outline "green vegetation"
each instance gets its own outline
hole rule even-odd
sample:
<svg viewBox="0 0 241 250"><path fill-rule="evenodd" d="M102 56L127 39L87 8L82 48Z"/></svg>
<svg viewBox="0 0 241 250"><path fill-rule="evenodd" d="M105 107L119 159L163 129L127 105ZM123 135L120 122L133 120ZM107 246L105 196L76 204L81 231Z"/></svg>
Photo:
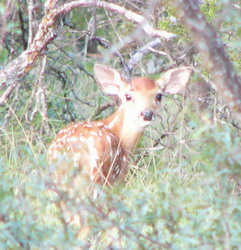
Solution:
<svg viewBox="0 0 241 250"><path fill-rule="evenodd" d="M96 113L104 104L113 102L101 93L91 76L94 64L98 59L86 55L87 44L89 37L85 31L90 28L92 15L87 9L76 10L66 17L65 23L60 28L59 37L49 46L48 59L44 74L44 81L46 102L42 101L40 78L40 65L30 72L24 79L4 107L0 108L0 249L73 249L78 246L95 249L158 249L239 249L241 244L241 125L236 121L227 105L211 87L203 93L204 80L199 74L207 75L206 71L194 74L190 88L192 93L185 98L181 96L164 97L158 116L153 125L147 129L133 156L127 182L106 190L94 205L90 199L78 203L76 197L68 197L63 193L56 192L47 167L46 152L48 146L58 131L73 121L92 119L101 119L112 112L112 108ZM151 60L158 66L177 64L179 57L186 53L191 46L188 34L179 23L173 25L170 21L170 16L175 16L175 11L163 1L165 9L159 17L157 27L178 34L178 38L160 48L167 56L152 54L143 57L135 69L135 73L148 72L146 65ZM122 17L98 9L97 14L98 23L97 34L106 39L113 45L120 44L133 28L133 25ZM233 10L228 19L224 21L220 30L236 69L240 70L240 20L239 12ZM0 46L0 70L7 61L23 50L22 34L18 17L15 21L11 20L5 35L12 43ZM68 205L75 211L85 213L92 230L88 240L82 242L77 236L77 229L65 222L60 207L61 199L68 201ZM217 1L205 1L202 9L208 20L215 24L216 14L223 11L221 4ZM149 40L141 37L120 48L126 60ZM120 68L119 59L111 54L107 48L100 48L113 67ZM193 52L184 59L196 67L199 63L199 56ZM13 8L13 15L21 9L21 5ZM233 27L231 39L225 32ZM22 15L28 20L27 10L23 10ZM146 9L144 0L139 9ZM0 13L5 8L4 4L0 4ZM156 10L163 10L161 3ZM135 8L133 3L126 8ZM43 105L47 103L47 114ZM118 1L121 6L124 1Z"/></svg>

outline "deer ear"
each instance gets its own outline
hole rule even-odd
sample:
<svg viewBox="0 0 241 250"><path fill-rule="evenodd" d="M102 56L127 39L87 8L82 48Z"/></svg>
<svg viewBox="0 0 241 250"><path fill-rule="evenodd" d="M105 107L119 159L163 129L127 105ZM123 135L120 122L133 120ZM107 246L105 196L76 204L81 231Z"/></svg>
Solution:
<svg viewBox="0 0 241 250"><path fill-rule="evenodd" d="M120 91L124 86L126 83L123 81L119 72L107 66L100 64L95 64L94 69L95 77L97 81L97 82L103 91L105 93L109 95L118 95Z"/></svg>
<svg viewBox="0 0 241 250"><path fill-rule="evenodd" d="M179 67L166 71L163 75L163 76L156 81L159 85L163 93L171 94L175 94L180 93L178 94L185 93L185 91L189 83L191 75L193 71L190 67Z"/></svg>

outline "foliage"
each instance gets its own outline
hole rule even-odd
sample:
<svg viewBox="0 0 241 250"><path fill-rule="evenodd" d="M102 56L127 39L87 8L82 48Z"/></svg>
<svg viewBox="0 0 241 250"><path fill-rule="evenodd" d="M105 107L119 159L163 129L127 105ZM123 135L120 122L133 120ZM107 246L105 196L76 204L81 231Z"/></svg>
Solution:
<svg viewBox="0 0 241 250"><path fill-rule="evenodd" d="M87 49L90 38L89 33L92 29L93 13L89 10L79 9L66 16L61 25L58 39L49 46L47 66L44 71L44 89L40 83L41 65L31 71L6 105L0 108L0 171L1 175L0 188L0 249L72 249L77 246L85 248L100 249L167 249L239 249L241 244L241 202L240 198L241 156L241 127L233 117L226 103L209 87L202 93L207 73L198 71L192 78L191 91L186 97L178 96L164 98L156 121L146 132L134 154L127 182L105 190L96 202L85 199L78 202L76 197L69 197L59 190L55 191L48 169L46 157L46 149L58 130L73 121L105 117L112 112L112 107L99 113L103 105L111 101L100 92L92 77L93 66L99 55L89 55ZM198 65L199 59L198 55L188 50L190 46L188 34L178 22L174 24L170 22L170 17L175 15L174 9L165 0L156 10L166 9L160 17L157 13L157 27L168 30L179 35L177 39L161 47L162 54L149 54L141 59L134 72L148 73L148 62L152 60L155 69L180 63L179 57L188 52L183 62ZM106 39L113 45L112 49L120 47L126 61L142 46L149 40L145 37L141 37L121 46L120 45L134 29L132 24L123 18L103 10L97 10L97 35ZM15 16L21 6L15 5L10 13L17 18L8 20L6 37L11 43L3 43L0 58L1 67L24 49L23 41L27 36L26 31L20 29L20 20ZM240 49L240 17L234 9L223 22L220 31L236 68L240 70L240 58L237 53ZM78 229L64 220L60 204L62 200L67 200L70 207L78 213L85 213L93 229L88 240L81 241L77 236ZM221 1L206 1L202 6L203 12L214 25L218 14L223 12ZM112 55L111 50L103 47L99 43L98 48L105 60L119 69L119 58ZM39 92L43 88L46 92L47 115ZM136 1L129 1L127 7L136 10ZM25 8L23 12L25 28L27 26L28 16ZM226 33L231 26L234 32L230 38ZM3 14L6 7L2 2L0 10ZM146 8L144 0L143 5L138 7L142 10ZM120 5L127 4L125 1L118 1Z"/></svg>
<svg viewBox="0 0 241 250"><path fill-rule="evenodd" d="M205 2L202 6L201 4L201 9L208 20L210 22L212 22L216 17L219 12L220 12L221 8L222 1L214 0L207 0L209 1L205 1Z"/></svg>
<svg viewBox="0 0 241 250"><path fill-rule="evenodd" d="M181 38L181 41L189 41L190 39L188 33L185 28L178 23L176 17L176 10L171 3L168 3L168 1L165 1L166 7L164 13L162 14L162 18L159 24L159 28L165 30L170 31L168 32L173 32Z"/></svg>

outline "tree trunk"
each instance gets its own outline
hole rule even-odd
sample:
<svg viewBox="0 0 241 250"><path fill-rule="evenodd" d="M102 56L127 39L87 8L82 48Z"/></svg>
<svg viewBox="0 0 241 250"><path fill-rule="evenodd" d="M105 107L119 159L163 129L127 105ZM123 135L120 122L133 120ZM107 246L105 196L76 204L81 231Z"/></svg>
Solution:
<svg viewBox="0 0 241 250"><path fill-rule="evenodd" d="M199 52L202 56L203 60L203 64L211 75L212 79L217 87L218 92L227 102L230 108L237 114L237 118L241 121L241 78L237 75L231 62L225 50L224 44L223 44L219 34L207 21L205 17L200 10L199 6L196 1L190 0L172 0L175 5L177 12L176 12L182 23L190 32L191 37L195 45Z"/></svg>

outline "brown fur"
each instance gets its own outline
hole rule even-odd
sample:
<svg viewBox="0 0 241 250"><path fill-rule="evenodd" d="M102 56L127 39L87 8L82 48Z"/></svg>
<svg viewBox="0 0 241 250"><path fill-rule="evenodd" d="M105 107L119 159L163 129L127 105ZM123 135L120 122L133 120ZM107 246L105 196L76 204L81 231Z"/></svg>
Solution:
<svg viewBox="0 0 241 250"><path fill-rule="evenodd" d="M149 78L140 77L138 78L133 79L132 83L132 87L134 91L140 91L151 90L156 88L156 84L155 81Z"/></svg>

